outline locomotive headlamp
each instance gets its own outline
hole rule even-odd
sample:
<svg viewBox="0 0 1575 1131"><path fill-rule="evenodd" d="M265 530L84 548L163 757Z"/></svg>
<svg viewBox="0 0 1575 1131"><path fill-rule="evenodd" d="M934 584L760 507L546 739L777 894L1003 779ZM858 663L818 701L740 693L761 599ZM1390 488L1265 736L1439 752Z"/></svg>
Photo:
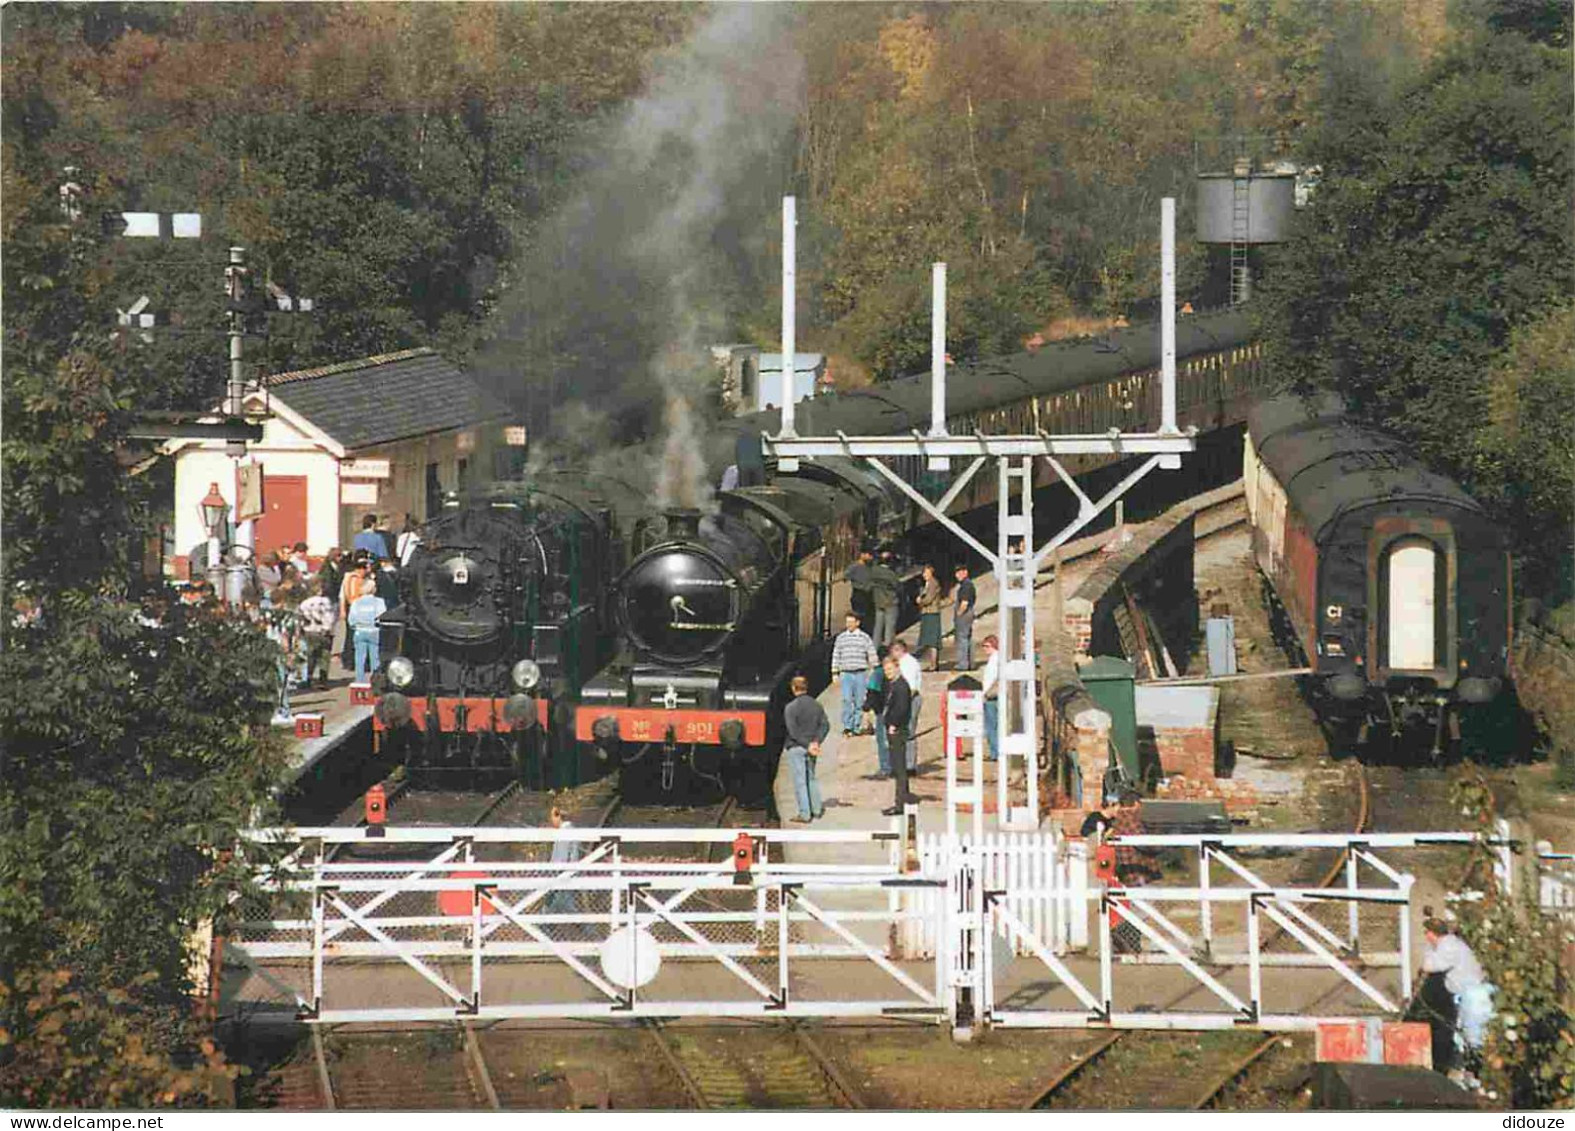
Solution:
<svg viewBox="0 0 1575 1131"><path fill-rule="evenodd" d="M743 722L737 719L727 719L721 723L718 732L720 740L723 746L729 749L737 749L743 745L745 734L745 728Z"/></svg>
<svg viewBox="0 0 1575 1131"><path fill-rule="evenodd" d="M416 673L415 665L408 657L398 656L389 661L386 671L388 681L393 687L402 689L408 687L413 683Z"/></svg>
<svg viewBox="0 0 1575 1131"><path fill-rule="evenodd" d="M535 687L541 678L541 671L539 667L532 659L522 659L513 666L511 676L515 687L523 691L527 691Z"/></svg>

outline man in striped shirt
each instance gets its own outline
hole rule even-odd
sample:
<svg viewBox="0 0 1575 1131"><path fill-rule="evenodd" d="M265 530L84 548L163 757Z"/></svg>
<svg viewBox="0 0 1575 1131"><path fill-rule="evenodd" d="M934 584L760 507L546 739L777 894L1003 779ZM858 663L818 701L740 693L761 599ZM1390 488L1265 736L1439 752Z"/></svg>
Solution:
<svg viewBox="0 0 1575 1131"><path fill-rule="evenodd" d="M878 662L873 639L860 628L860 616L850 611L845 618L846 629L835 638L831 655L831 675L840 680L843 734L849 736L861 733L862 706L866 695L869 670Z"/></svg>

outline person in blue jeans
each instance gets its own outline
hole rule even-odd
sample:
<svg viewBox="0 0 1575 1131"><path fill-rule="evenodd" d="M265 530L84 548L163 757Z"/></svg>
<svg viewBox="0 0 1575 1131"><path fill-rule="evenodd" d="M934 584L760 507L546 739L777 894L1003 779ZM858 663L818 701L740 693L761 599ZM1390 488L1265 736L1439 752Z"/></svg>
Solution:
<svg viewBox="0 0 1575 1131"><path fill-rule="evenodd" d="M354 682L365 683L380 666L378 618L387 611L387 604L373 591L369 591L351 603L347 618L347 630L353 635L355 658Z"/></svg>
<svg viewBox="0 0 1575 1131"><path fill-rule="evenodd" d="M807 677L794 676L790 685L795 698L785 707L784 720L787 735L785 743L798 811L792 822L805 824L824 815L824 806L817 777L818 759L830 730L829 720L819 702L808 694L809 688Z"/></svg>
<svg viewBox="0 0 1575 1131"><path fill-rule="evenodd" d="M845 630L837 636L833 644L830 662L831 674L839 679L842 699L841 715L844 736L862 734L862 706L864 701L869 671L877 665L877 655L873 639L860 628L860 619L857 613L851 611L845 615Z"/></svg>
<svg viewBox="0 0 1575 1131"><path fill-rule="evenodd" d="M999 645L998 637L992 634L986 637L982 642L986 657L982 683L984 697L984 723L989 752L988 761L996 761L999 756L999 691L1000 661L998 653Z"/></svg>

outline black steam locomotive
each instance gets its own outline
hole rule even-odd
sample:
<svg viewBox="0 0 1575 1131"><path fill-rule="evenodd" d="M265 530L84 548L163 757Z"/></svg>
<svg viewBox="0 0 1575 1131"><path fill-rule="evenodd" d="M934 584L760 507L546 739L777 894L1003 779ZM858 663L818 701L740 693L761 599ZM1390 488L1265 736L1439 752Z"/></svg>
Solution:
<svg viewBox="0 0 1575 1131"><path fill-rule="evenodd" d="M787 680L797 670L823 681L830 622L846 608L833 599L846 590L832 564L846 559L861 545L900 535L906 514L897 492L870 469L841 459L805 465L800 473L720 493L713 514L685 509L667 511L665 535L636 557L616 583L613 605L622 645L615 661L585 684L576 712L575 735L622 770L625 793L694 796L720 792L753 797L776 749Z"/></svg>
<svg viewBox="0 0 1575 1131"><path fill-rule="evenodd" d="M1434 758L1460 736L1462 717L1485 713L1503 692L1508 652L1510 568L1503 532L1456 483L1423 467L1399 441L1345 419L1337 404L1286 397L1263 402L1251 411L1244 460L1246 496L1256 558L1272 589L1289 642L1303 664L1316 670L1310 681L1311 699L1341 746L1366 746L1376 738L1403 749L1412 737L1430 738Z"/></svg>
<svg viewBox="0 0 1575 1131"><path fill-rule="evenodd" d="M394 630L394 653L383 668L374 714L375 734L403 758L413 776L472 783L514 775L541 786L575 785L584 775L568 709L583 682L610 659L615 634L605 597L643 529L644 493L615 479L548 473L521 483L502 483L462 503L455 499L420 529L420 543L406 569L403 602L381 619Z"/></svg>
<svg viewBox="0 0 1575 1131"><path fill-rule="evenodd" d="M758 459L738 462L743 487L719 492L715 511L654 515L646 490L570 472L509 485L429 522L405 604L384 618L399 627L399 658L388 663L376 716L380 734L402 745L413 768L551 776L551 784L566 785L599 768L620 767L628 791L652 790L674 801L721 790L752 796L751 775L769 775L787 677L795 671L825 679L824 650L849 603L844 571L864 544L889 544L928 558L949 541L878 472L850 459L807 460L794 475L776 475ZM1150 425L1158 413L1158 332L1152 323L956 368L950 381L948 428L953 432L1099 432ZM1252 393L1262 374L1261 354L1242 316L1223 314L1186 318L1178 326L1178 405L1182 422L1207 427ZM818 397L800 407L800 431L857 435L907 433L928 423L928 382L923 375L852 393ZM708 431L705 456L715 475L778 424L774 410L719 423ZM911 458L892 463L905 480L937 498L947 487ZM984 508L993 498L992 477L978 476L952 509Z"/></svg>

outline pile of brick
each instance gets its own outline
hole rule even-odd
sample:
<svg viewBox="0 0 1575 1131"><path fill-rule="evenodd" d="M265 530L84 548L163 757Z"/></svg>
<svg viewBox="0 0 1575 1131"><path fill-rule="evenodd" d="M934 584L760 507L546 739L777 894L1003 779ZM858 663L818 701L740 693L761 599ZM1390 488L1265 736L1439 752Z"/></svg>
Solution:
<svg viewBox="0 0 1575 1131"><path fill-rule="evenodd" d="M1254 817L1260 801L1257 792L1248 782L1231 779L1197 778L1175 775L1163 780L1156 789L1156 798L1168 800L1221 800L1232 817Z"/></svg>

